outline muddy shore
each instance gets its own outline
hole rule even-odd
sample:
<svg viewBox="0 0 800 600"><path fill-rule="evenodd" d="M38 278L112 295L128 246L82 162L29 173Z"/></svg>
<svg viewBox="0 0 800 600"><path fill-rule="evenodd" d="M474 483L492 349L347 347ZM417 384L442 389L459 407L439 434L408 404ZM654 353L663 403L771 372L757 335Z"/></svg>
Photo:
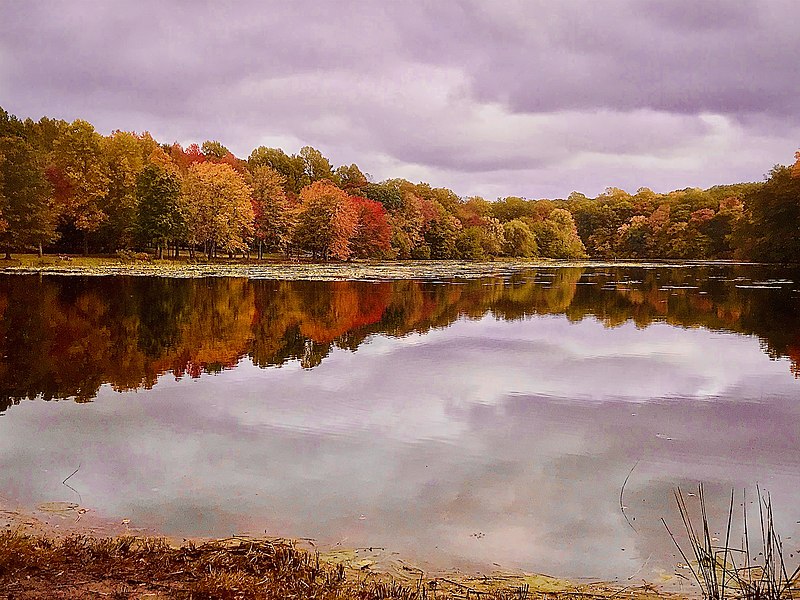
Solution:
<svg viewBox="0 0 800 600"><path fill-rule="evenodd" d="M90 510L71 503L52 502L29 511L0 506L0 599L147 598L301 598L348 599L450 599L519 600L602 599L623 598L642 600L682 598L643 581L576 583L545 575L514 572L466 573L456 571L426 572L383 548L319 548L313 541L236 536L224 539L170 539L136 527L127 520L117 522L101 519Z"/></svg>

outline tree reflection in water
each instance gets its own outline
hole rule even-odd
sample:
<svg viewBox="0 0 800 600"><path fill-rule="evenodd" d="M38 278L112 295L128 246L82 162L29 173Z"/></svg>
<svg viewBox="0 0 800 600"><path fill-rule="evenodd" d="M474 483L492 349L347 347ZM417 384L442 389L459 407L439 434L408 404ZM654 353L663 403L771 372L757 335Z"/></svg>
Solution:
<svg viewBox="0 0 800 600"><path fill-rule="evenodd" d="M371 335L400 336L448 326L459 318L478 319L490 313L498 319L516 320L542 314L563 315L575 322L592 316L610 328L632 321L640 328L656 322L757 336L771 358L790 357L792 373L800 375L800 303L793 273L778 268L714 265L676 268L550 268L527 271L506 279L496 278L441 283L405 280L381 282L337 281L271 281L228 278L190 279L116 277L0 276L0 412L25 398L92 400L104 383L120 391L152 387L163 374L193 377L235 367L245 356L261 367L278 367L294 360L309 369L318 365L337 347L354 351Z"/></svg>

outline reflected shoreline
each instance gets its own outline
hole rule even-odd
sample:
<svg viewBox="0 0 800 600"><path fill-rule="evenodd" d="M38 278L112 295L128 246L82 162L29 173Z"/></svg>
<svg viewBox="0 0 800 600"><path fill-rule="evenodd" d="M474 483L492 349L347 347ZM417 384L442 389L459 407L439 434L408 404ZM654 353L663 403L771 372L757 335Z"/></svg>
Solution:
<svg viewBox="0 0 800 600"><path fill-rule="evenodd" d="M193 377L235 368L244 357L260 367L279 367L295 360L305 369L316 368L336 347L354 351L371 335L398 337L448 327L461 318L477 319L489 314L499 320L514 321L540 315L564 315L573 323L592 317L608 328L631 322L641 328L660 322L683 328L698 328L758 337L770 358L790 358L792 373L800 375L800 313L795 272L781 267L716 264L679 267L558 267L531 269L504 276L443 282L406 280L378 281L298 281L231 278L186 279L120 276L115 277L0 275L0 342L3 346L0 364L0 412L26 398L92 400L104 383L119 391L151 388L162 376Z"/></svg>

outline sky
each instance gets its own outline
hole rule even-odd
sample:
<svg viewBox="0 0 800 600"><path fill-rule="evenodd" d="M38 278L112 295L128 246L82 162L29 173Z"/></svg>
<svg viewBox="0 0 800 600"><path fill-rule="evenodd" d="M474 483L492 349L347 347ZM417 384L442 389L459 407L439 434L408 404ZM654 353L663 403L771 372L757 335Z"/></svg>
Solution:
<svg viewBox="0 0 800 600"><path fill-rule="evenodd" d="M795 0L530 0L484 1L236 0L42 1L4 0L0 4L0 106L20 117L85 118L105 135L116 129L151 132L159 141L187 143L218 140L244 159L257 146L281 147L290 154L309 144L323 152L335 165L355 163L375 181L397 176L451 188L461 196L556 198L577 190L593 197L610 185L632 191L645 186L657 191L761 180L775 163L790 164L800 144L800 78L798 74L800 3Z"/></svg>

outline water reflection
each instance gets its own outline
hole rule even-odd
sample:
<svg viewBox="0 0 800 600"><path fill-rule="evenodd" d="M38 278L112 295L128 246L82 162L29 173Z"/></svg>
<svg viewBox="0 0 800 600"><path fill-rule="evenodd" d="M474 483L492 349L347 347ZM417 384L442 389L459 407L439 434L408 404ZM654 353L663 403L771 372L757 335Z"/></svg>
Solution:
<svg viewBox="0 0 800 600"><path fill-rule="evenodd" d="M567 576L656 578L678 561L659 519L673 515L671 487L706 480L715 514L723 512L729 488L760 484L772 492L784 538L800 539L796 501L800 480L800 381L795 376L799 326L795 280L789 273L736 266L682 269L541 269L512 277L445 284L405 281L383 283L133 279L0 278L4 355L0 380L7 406L25 398L96 400L93 404L21 402L0 417L0 494L29 507L48 501L78 501L100 513L177 535L223 535L245 532L315 537L325 544L386 547L410 559L435 566L491 569L493 563ZM619 510L620 486L635 465L624 495L630 527ZM80 463L81 469L70 481L80 498L61 483Z"/></svg>
<svg viewBox="0 0 800 600"><path fill-rule="evenodd" d="M471 280L454 285L412 281L366 282L251 281L246 279L74 278L24 276L0 276L0 411L25 398L92 400L104 382L121 391L152 387L164 373L194 377L235 367L244 356L260 367L280 366L296 360L305 368L317 367L336 347L355 350L371 335L402 336L448 326L461 317L476 319L490 313L500 320L519 320L533 315L564 314L573 322L592 316L611 328L631 321L641 328L657 322L758 336L771 358L790 357L792 373L797 374L800 357L800 316L797 287L790 272L765 268L711 266L691 268L589 269L573 268L532 270L507 279Z"/></svg>

